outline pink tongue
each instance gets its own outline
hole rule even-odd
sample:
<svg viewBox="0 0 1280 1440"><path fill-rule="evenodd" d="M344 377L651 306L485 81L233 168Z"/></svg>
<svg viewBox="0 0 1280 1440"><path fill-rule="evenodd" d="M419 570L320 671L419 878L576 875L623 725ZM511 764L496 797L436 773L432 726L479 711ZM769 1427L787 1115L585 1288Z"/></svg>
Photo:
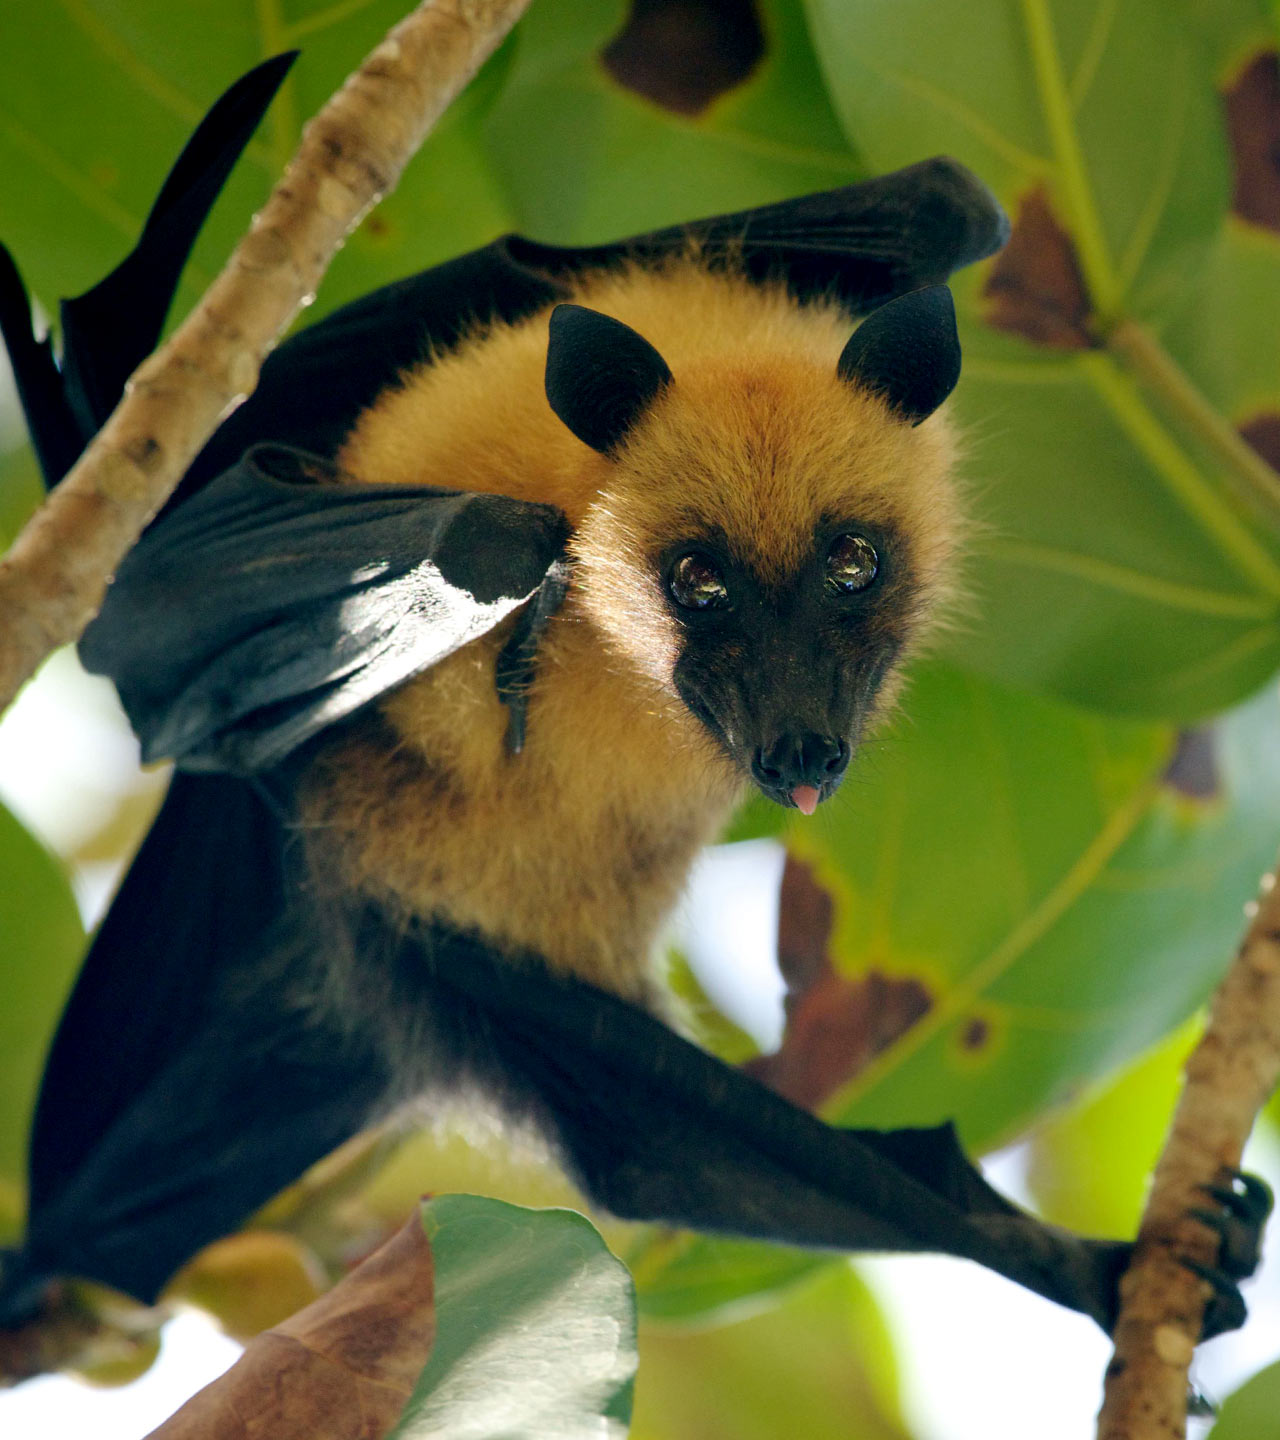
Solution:
<svg viewBox="0 0 1280 1440"><path fill-rule="evenodd" d="M806 785L801 785L794 788L790 796L793 803L801 812L807 816L812 815L816 810L821 795L817 788Z"/></svg>

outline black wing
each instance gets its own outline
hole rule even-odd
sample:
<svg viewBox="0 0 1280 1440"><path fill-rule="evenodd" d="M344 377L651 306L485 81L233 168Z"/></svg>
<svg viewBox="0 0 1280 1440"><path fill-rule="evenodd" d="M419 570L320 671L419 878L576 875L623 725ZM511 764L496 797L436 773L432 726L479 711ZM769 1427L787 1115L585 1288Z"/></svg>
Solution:
<svg viewBox="0 0 1280 1440"><path fill-rule="evenodd" d="M585 272L677 254L694 244L709 265L732 261L758 280L783 279L800 299L832 293L859 315L905 292L945 280L953 271L994 253L1008 239L1008 221L994 196L966 168L948 158L934 158L869 181L732 215L712 217L594 247L556 247L513 235L354 301L293 337L265 361L256 392L221 428L183 482L178 501L229 465L249 446L268 439L333 457L356 419L403 370L451 347L478 325L493 320L516 322L568 296L570 282Z"/></svg>
<svg viewBox="0 0 1280 1440"><path fill-rule="evenodd" d="M0 1258L0 1326L22 1322L34 1310L51 1275L72 1274L93 1278L150 1301L194 1250L235 1228L264 1201L369 1122L389 1084L380 1056L357 1035L315 1010L306 983L317 953L329 940L297 885L290 830L265 787L228 777L179 775L95 940L58 1029L45 1070L30 1146L28 1227L22 1251Z"/></svg>
<svg viewBox="0 0 1280 1440"><path fill-rule="evenodd" d="M290 51L261 64L237 81L211 108L178 158L147 218L137 246L113 272L84 295L61 303L63 364L55 365L50 339L35 340L27 294L9 252L0 245L0 332L10 355L18 391L47 484L52 486L71 468L84 446L112 412L133 369L154 350L186 260L211 207L298 54Z"/></svg>
<svg viewBox="0 0 1280 1440"><path fill-rule="evenodd" d="M122 564L101 615L86 631L79 650L88 669L112 677L148 760L177 756L185 769L249 774L268 770L310 738L495 626L542 587L567 538L567 524L554 508L493 496L408 487L341 484L329 463L281 446L259 445L146 534Z"/></svg>
<svg viewBox="0 0 1280 1440"><path fill-rule="evenodd" d="M97 1278L150 1301L197 1248L232 1229L311 1163L415 1089L476 1082L514 1116L538 1123L588 1197L617 1216L822 1249L936 1251L972 1259L1111 1328L1129 1244L1082 1239L1017 1210L965 1158L950 1127L886 1133L833 1129L695 1047L631 1004L581 982L552 976L533 955L515 962L470 936L395 924L377 910L302 919L280 895L275 848L254 930L235 959L209 954L223 978L175 988L167 935L141 955L139 980L119 998L109 996L124 958L100 944L56 1043L40 1123L85 1104L80 1129L45 1137L36 1150L41 1193L24 1250L5 1269L0 1324L19 1322L36 1309L49 1276L69 1272ZM1217 1292L1206 1319L1206 1334L1241 1323L1244 1311L1233 1281L1251 1270L1270 1196L1254 1181L1243 1195L1222 1191L1223 1253L1249 1257L1212 1277ZM99 1058L110 1075L109 1039L90 1013L95 988L111 1014L140 1026L127 1051L137 1070L107 1098L86 1097L85 1064ZM204 964L203 924L242 926L225 886L205 888L199 871L190 915L159 915L190 940L193 964ZM337 945L356 957L360 977L319 997L307 986L312 952ZM229 808L246 814L248 781L178 777L175 807L203 806L218 786L238 788ZM144 850L121 899L145 903L151 856ZM218 862L235 861L225 844L251 840L250 829L216 832ZM146 1011L154 956L161 999L174 1013ZM227 881L247 880L258 853L250 842L242 875L232 862ZM166 880L175 857L159 854ZM141 1006L141 1023L122 1011Z"/></svg>

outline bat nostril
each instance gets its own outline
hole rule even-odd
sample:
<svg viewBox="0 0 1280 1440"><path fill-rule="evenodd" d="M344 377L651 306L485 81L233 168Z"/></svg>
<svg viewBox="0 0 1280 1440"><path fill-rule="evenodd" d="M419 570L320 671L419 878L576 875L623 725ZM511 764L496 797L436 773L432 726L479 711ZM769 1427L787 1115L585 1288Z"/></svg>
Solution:
<svg viewBox="0 0 1280 1440"><path fill-rule="evenodd" d="M781 787L787 779L777 759L774 746L759 746L752 759L751 768L753 778L760 784L767 787Z"/></svg>
<svg viewBox="0 0 1280 1440"><path fill-rule="evenodd" d="M845 740L833 737L818 737L825 748L820 756L815 756L816 763L821 765L824 773L830 780L842 775L849 763L851 755L850 746Z"/></svg>
<svg viewBox="0 0 1280 1440"><path fill-rule="evenodd" d="M849 761L849 747L843 740L833 736L806 732L800 739L799 749L802 772L801 778L804 782L818 784L835 779L842 775Z"/></svg>

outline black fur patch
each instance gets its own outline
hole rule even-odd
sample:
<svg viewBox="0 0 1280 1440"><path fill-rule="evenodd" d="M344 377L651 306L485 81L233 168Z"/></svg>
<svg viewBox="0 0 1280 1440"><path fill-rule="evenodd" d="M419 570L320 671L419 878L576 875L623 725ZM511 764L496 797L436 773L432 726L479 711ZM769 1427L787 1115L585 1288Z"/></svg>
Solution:
<svg viewBox="0 0 1280 1440"><path fill-rule="evenodd" d="M673 677L680 698L739 769L748 774L756 751L786 734L806 733L843 738L853 748L875 706L876 694L906 639L917 592L906 544L889 527L830 517L817 526L809 556L795 573L780 582L765 581L737 556L719 533L699 536L695 547L714 561L726 581L729 603L721 608L693 612L671 605L682 636ZM826 562L834 539L844 532L857 533L874 544L880 564L875 581L862 592L840 595L827 582ZM668 553L676 556L696 543L688 539ZM665 556L658 567L665 576L671 561Z"/></svg>
<svg viewBox="0 0 1280 1440"><path fill-rule="evenodd" d="M960 374L961 356L952 297L946 285L934 285L897 298L873 311L851 337L836 366L840 378L880 396L898 416L916 426L936 410L953 390Z"/></svg>
<svg viewBox="0 0 1280 1440"><path fill-rule="evenodd" d="M671 372L659 352L633 329L619 321L582 306L561 303L551 314L545 388L551 408L576 437L597 451L608 454L614 451L655 396L672 380Z"/></svg>

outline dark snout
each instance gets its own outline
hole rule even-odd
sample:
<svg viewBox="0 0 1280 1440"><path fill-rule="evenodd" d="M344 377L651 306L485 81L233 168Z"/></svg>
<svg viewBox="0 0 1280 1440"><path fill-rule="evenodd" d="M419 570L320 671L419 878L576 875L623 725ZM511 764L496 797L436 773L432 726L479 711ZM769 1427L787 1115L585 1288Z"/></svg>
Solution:
<svg viewBox="0 0 1280 1440"><path fill-rule="evenodd" d="M820 801L829 797L839 784L849 763L851 752L849 744L840 737L812 732L795 732L783 734L756 749L751 762L751 773L758 786L770 798L781 804L793 806L811 815Z"/></svg>

